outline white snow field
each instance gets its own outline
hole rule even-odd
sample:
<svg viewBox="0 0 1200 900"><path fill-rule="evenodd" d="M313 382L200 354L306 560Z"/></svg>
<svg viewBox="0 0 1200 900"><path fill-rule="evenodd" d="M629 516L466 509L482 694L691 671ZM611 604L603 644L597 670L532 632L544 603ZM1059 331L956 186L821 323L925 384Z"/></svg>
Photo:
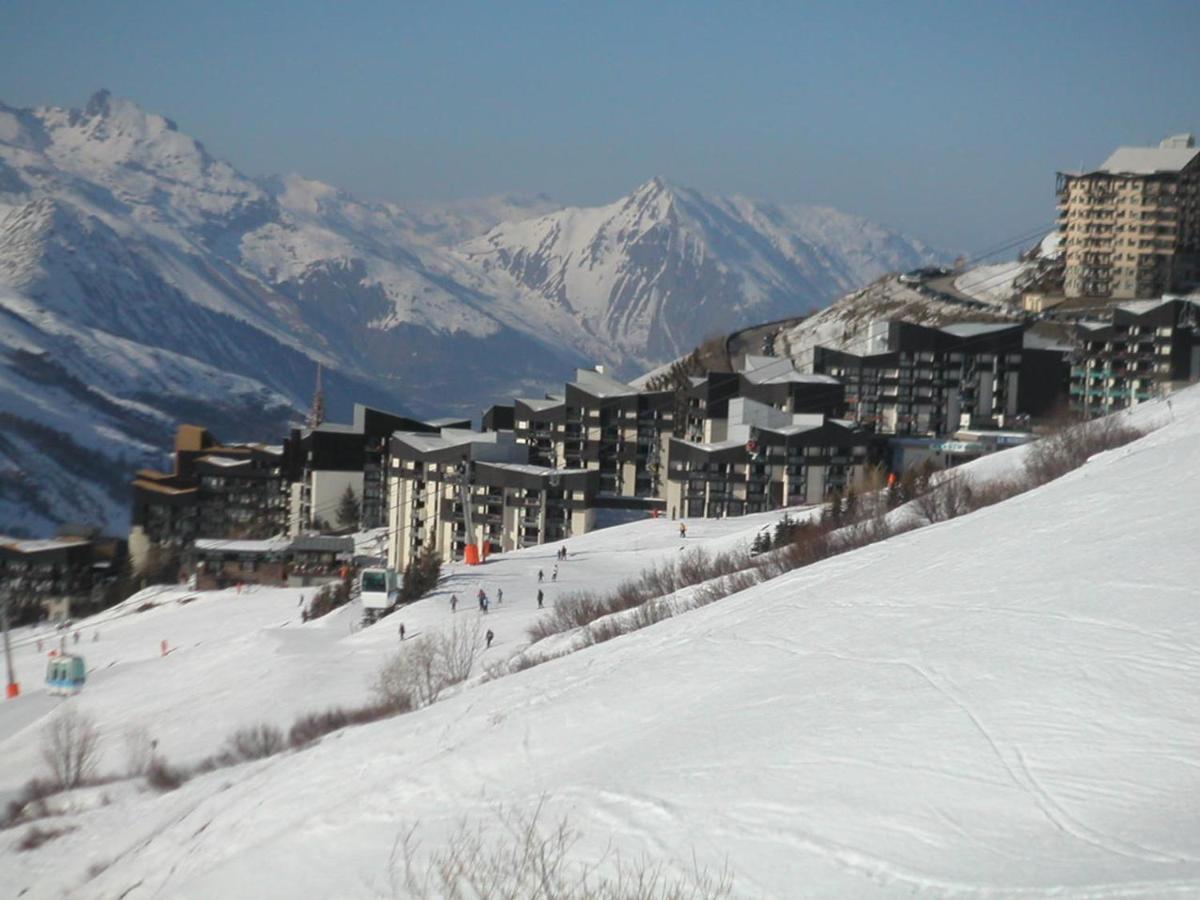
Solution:
<svg viewBox="0 0 1200 900"><path fill-rule="evenodd" d="M33 851L15 850L25 827L0 833L0 882L7 897L387 897L396 841L415 825L423 848L436 849L463 818L494 823L496 806L525 811L544 803L543 822L566 814L584 836L571 852L582 861L645 854L680 871L728 864L738 897L1159 897L1200 895L1200 522L1200 390L1190 389L1132 416L1163 427L1057 481L1001 504L802 569L690 613L510 676L471 686L421 711L330 735L309 749L203 775L166 795L114 786L108 803L45 824L79 826ZM152 610L104 627L98 647L121 641L117 628L142 628L153 645L140 660L99 672L76 702L99 719L108 739L145 716L172 761L195 760L237 725L263 720L287 724L295 712L364 699L369 673L395 637L396 618L350 636L348 613L311 625L285 624L297 599L264 591L261 596L209 596L185 606ZM560 568L560 589L610 584L680 544L669 520L637 523L574 540L577 556ZM501 559L452 581L467 606L476 584L504 586L505 604L488 615L506 656L524 636L536 567L552 568L554 545ZM4 787L30 776L45 699L33 693L0 706ZM689 544L745 540L769 518L689 523ZM158 660L153 616L184 625L184 615L204 642ZM413 633L448 620L444 594L400 613ZM224 611L251 609L261 601L261 619L233 622ZM1004 470L1000 454L979 470Z"/></svg>

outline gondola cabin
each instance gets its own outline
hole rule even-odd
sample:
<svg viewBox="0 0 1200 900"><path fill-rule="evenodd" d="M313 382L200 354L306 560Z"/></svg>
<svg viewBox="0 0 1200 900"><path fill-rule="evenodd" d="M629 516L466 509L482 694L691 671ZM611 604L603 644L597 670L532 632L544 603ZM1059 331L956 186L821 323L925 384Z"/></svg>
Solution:
<svg viewBox="0 0 1200 900"><path fill-rule="evenodd" d="M69 654L64 654L51 657L47 665L46 684L48 692L52 694L74 694L79 692L83 687L86 681L86 665L83 657Z"/></svg>
<svg viewBox="0 0 1200 900"><path fill-rule="evenodd" d="M359 577L359 587L365 622L372 622L384 615L396 605L398 598L397 576L395 570L388 568L367 568L362 570Z"/></svg>

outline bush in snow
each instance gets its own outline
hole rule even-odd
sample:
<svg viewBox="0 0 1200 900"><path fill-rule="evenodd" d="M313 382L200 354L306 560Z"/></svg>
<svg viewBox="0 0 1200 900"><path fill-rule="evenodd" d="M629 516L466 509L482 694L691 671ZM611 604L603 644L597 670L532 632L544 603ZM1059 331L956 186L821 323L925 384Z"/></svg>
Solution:
<svg viewBox="0 0 1200 900"><path fill-rule="evenodd" d="M913 500L913 510L926 521L931 524L952 519L970 512L977 508L974 498L974 487L970 478L959 472L952 472Z"/></svg>
<svg viewBox="0 0 1200 900"><path fill-rule="evenodd" d="M62 789L70 789L81 785L93 775L99 759L100 733L93 719L71 706L66 706L44 726L42 733L41 756L49 771L53 784Z"/></svg>
<svg viewBox="0 0 1200 900"><path fill-rule="evenodd" d="M418 708L435 702L444 690L469 678L483 643L479 616L465 616L456 620L452 628L437 634L422 636L409 641L386 662L377 675L373 688L380 703L393 708Z"/></svg>
<svg viewBox="0 0 1200 900"><path fill-rule="evenodd" d="M486 898L521 898L525 900L717 900L731 896L733 882L727 869L714 876L694 862L691 872L681 876L671 875L662 864L644 858L630 861L610 852L597 863L585 864L571 860L570 853L582 835L564 818L546 828L541 825L541 805L528 815L499 808L492 827L463 821L441 849L420 860L415 827L395 843L389 876L393 896L409 898L456 898L460 900L482 900Z"/></svg>
<svg viewBox="0 0 1200 900"><path fill-rule="evenodd" d="M377 704L351 709L336 707L317 713L308 713L298 717L289 731L288 738L290 746L296 750L308 745L325 735L349 726L369 723L409 710L408 706L402 707L394 704Z"/></svg>
<svg viewBox="0 0 1200 900"><path fill-rule="evenodd" d="M260 724L240 729L227 739L224 755L230 758L233 763L261 759L280 753L287 745L283 734L277 727L261 723Z"/></svg>
<svg viewBox="0 0 1200 900"><path fill-rule="evenodd" d="M1031 446L1026 459L1026 472L1033 486L1043 484L1062 476L1084 464L1090 457L1098 453L1125 445L1143 436L1144 432L1115 416L1108 417L1067 427L1040 439Z"/></svg>
<svg viewBox="0 0 1200 900"><path fill-rule="evenodd" d="M155 757L148 766L145 772L146 783L151 787L161 792L165 792L177 789L190 778L188 771L184 769L171 766L166 760L160 757Z"/></svg>
<svg viewBox="0 0 1200 900"><path fill-rule="evenodd" d="M60 836L74 829L74 826L55 828L41 828L33 825L22 837L17 846L18 851L28 851L38 848L43 844Z"/></svg>

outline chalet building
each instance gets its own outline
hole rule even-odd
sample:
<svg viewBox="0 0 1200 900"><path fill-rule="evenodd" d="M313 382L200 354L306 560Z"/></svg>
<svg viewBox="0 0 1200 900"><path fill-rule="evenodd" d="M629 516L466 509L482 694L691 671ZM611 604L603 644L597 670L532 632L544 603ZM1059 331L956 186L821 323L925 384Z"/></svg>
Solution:
<svg viewBox="0 0 1200 900"><path fill-rule="evenodd" d="M195 576L195 588L202 590L214 590L249 584L276 586L285 585L290 539L282 536L260 540L197 539L190 550L191 568Z"/></svg>
<svg viewBox="0 0 1200 900"><path fill-rule="evenodd" d="M45 619L60 621L98 609L104 588L117 576L124 556L124 541L100 537L94 528L80 534L78 529L63 528L56 538L35 540L0 535L0 598L8 599L10 625L21 625Z"/></svg>
<svg viewBox="0 0 1200 900"><path fill-rule="evenodd" d="M263 540L239 540L199 539L194 542L189 557L197 589L210 590L250 584L274 586L305 587L325 584L345 579L353 564L355 546L353 538L345 536L304 535L294 538L279 536Z"/></svg>
<svg viewBox="0 0 1200 900"><path fill-rule="evenodd" d="M1142 302L1126 304L1113 309L1109 325L1079 326L1079 343L1070 372L1070 401L1072 410L1090 416L1099 416L1158 397L1200 377L1200 309L1195 302L1177 299L1163 302Z"/></svg>
<svg viewBox="0 0 1200 900"><path fill-rule="evenodd" d="M843 491L858 480L871 460L876 438L850 423L832 420L819 413L789 413L744 397L729 400L724 436L718 441L699 442L676 438L670 440L667 503L672 515L690 517L734 516L798 505L823 502L834 490Z"/></svg>
<svg viewBox="0 0 1200 900"><path fill-rule="evenodd" d="M129 541L130 558L136 570L141 570L152 545L181 551L198 538L260 538L282 533L287 529L287 481L282 447L253 444L221 444L205 428L183 424L176 434L173 472L166 473L145 469L138 472L132 484L132 526Z"/></svg>
<svg viewBox="0 0 1200 900"><path fill-rule="evenodd" d="M1200 154L1191 135L1181 135L1163 140L1158 147L1123 147L1116 150L1097 170L1078 173L1058 173L1057 186L1059 230L1065 249L1064 292L1067 298L1153 299L1167 292L1186 292L1200 286Z"/></svg>
<svg viewBox="0 0 1200 900"><path fill-rule="evenodd" d="M342 578L345 567L355 563L355 542L352 536L302 535L292 539L288 551L287 585L291 587L304 587L325 584Z"/></svg>
<svg viewBox="0 0 1200 900"><path fill-rule="evenodd" d="M288 534L297 535L309 530L326 531L342 527L381 528L386 522L385 474L390 435L397 431L435 433L442 427L470 427L468 422L452 419L427 422L378 410L356 403L351 424L323 423L313 428L294 429L284 445L284 463L289 479L289 499ZM359 522L338 522L338 514L347 488L353 493L359 505Z"/></svg>
<svg viewBox="0 0 1200 900"><path fill-rule="evenodd" d="M691 378L691 386L684 390L686 401L686 423L679 436L695 442L714 442L724 440L729 400L741 397L769 406L786 413L816 413L835 419L845 413L845 388L838 379L826 374L808 374L799 372L789 358L746 355L744 369L737 373L708 373L702 378Z"/></svg>
<svg viewBox="0 0 1200 900"><path fill-rule="evenodd" d="M886 351L860 355L817 346L813 353L813 371L835 377L845 385L846 416L880 433L942 435L964 428L1002 428L1016 420L1048 414L1063 395L1067 376L1066 347L1053 347L1027 331L1025 324L967 323L934 328L894 320L886 324Z"/></svg>

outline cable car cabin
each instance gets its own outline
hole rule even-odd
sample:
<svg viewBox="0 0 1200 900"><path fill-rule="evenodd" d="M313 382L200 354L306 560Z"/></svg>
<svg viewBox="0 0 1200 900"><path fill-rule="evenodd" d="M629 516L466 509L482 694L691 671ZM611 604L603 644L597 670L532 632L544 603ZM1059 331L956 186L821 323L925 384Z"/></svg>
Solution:
<svg viewBox="0 0 1200 900"><path fill-rule="evenodd" d="M395 570L388 568L368 568L361 571L359 578L360 597L364 614L364 621L373 622L395 606L398 599L397 578Z"/></svg>
<svg viewBox="0 0 1200 900"><path fill-rule="evenodd" d="M51 657L47 665L46 683L49 694L74 694L79 692L84 686L86 679L86 665L83 657L67 654Z"/></svg>

